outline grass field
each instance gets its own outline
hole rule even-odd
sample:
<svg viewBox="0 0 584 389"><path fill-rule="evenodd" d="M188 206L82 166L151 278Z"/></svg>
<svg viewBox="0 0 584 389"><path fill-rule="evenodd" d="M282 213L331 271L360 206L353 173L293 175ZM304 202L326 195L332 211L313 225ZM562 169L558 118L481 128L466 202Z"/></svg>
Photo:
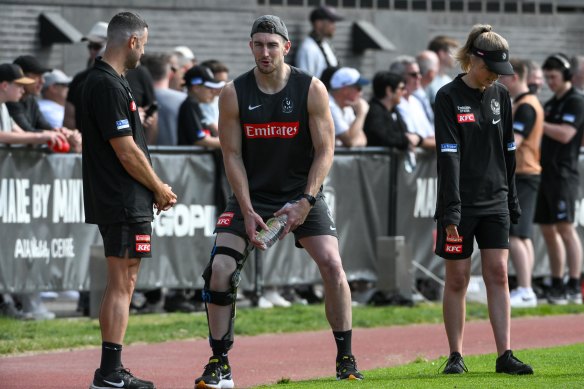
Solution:
<svg viewBox="0 0 584 389"><path fill-rule="evenodd" d="M470 372L462 375L444 375L439 373L439 368L446 358L431 361L419 360L406 365L389 368L377 369L364 372L365 380L358 382L338 382L332 377L308 381L292 382L284 378L277 385L261 386L257 388L305 389L346 388L389 388L393 389L404 388L412 389L419 388L481 388L503 388L507 389L522 388L567 388L584 388L584 344L542 349L522 350L516 353L520 359L532 365L535 373L530 376L513 376L495 373L495 354L465 357L465 362Z"/></svg>
<svg viewBox="0 0 584 389"><path fill-rule="evenodd" d="M101 343L99 324L96 319L80 318L58 319L47 321L22 321L0 317L0 355L16 354L30 352L89 347L98 347ZM325 318L323 304L264 310L258 309L239 309L234 332L238 335L255 335L269 333L280 333L322 330L329 328ZM206 338L208 334L205 312L192 314L156 314L131 316L125 344L140 343L154 343L172 340ZM365 328L422 323L442 323L442 308L440 303L429 303L408 307L384 307L360 306L353 309L353 328ZM555 306L541 305L536 308L512 310L512 317L569 314L584 314L584 305ZM487 307L479 304L469 304L467 308L467 320L487 319Z"/></svg>

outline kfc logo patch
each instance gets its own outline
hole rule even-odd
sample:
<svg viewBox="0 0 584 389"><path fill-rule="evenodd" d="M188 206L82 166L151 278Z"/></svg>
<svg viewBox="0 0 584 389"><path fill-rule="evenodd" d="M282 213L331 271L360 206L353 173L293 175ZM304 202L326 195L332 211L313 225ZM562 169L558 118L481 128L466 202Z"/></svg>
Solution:
<svg viewBox="0 0 584 389"><path fill-rule="evenodd" d="M235 213L231 212L225 212L219 216L216 226L217 227L223 227L230 226Z"/></svg>
<svg viewBox="0 0 584 389"><path fill-rule="evenodd" d="M468 113L464 114L457 114L457 122L460 123L464 123L475 122L475 118L474 113Z"/></svg>
<svg viewBox="0 0 584 389"><path fill-rule="evenodd" d="M145 253L149 253L151 250L151 244L149 243L136 243L136 252Z"/></svg>
<svg viewBox="0 0 584 389"><path fill-rule="evenodd" d="M446 253L455 254L462 254L462 244L446 244L445 247L445 251Z"/></svg>

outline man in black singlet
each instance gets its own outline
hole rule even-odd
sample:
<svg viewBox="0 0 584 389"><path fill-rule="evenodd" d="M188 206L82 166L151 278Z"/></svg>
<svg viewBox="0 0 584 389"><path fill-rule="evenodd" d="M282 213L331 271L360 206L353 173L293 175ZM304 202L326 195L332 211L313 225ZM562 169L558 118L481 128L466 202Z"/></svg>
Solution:
<svg viewBox="0 0 584 389"><path fill-rule="evenodd" d="M99 319L102 338L102 351L100 367L96 370L90 389L116 388L139 389L154 389L152 382L135 378L123 365L121 359L122 344L127 327L131 297L136 283L141 259L151 256L151 240L153 213L153 204L159 212L170 209L176 202L176 196L168 185L162 182L152 168L144 133L132 91L127 81L123 75L127 69L135 68L144 51L148 35L148 26L142 18L130 12L123 12L114 16L108 26L107 48L102 58L97 58L85 81L82 97L81 118L84 131L83 164L83 187L86 222L98 225L103 240L107 266L107 285L101 304Z"/></svg>
<svg viewBox="0 0 584 389"><path fill-rule="evenodd" d="M304 247L316 263L322 276L326 295L326 315L331 326L338 349L336 367L338 379L362 379L351 351L351 298L349 288L340 257L335 225L324 199L321 186L332 164L334 149L334 128L328 105L327 91L319 80L285 63L284 58L291 46L285 24L277 16L265 15L255 20L251 32L250 47L257 66L225 86L220 96L219 128L226 173L234 193L217 222L216 230L217 236L210 263L204 273L205 285L203 293L208 315L210 345L213 353L202 375L195 382L195 388L233 388L233 382L227 354L233 343L233 324L239 273L250 250L261 245L256 236L257 228L268 229L264 221L273 216L288 215L284 234L294 232L297 247Z"/></svg>

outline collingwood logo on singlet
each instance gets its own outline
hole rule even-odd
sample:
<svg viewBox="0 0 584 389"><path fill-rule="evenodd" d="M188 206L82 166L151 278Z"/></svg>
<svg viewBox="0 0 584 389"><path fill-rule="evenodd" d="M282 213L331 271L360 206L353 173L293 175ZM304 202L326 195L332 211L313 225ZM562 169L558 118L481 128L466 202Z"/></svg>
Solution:
<svg viewBox="0 0 584 389"><path fill-rule="evenodd" d="M294 105L291 99L287 97L285 97L282 101L282 112L285 113L292 113L293 111Z"/></svg>

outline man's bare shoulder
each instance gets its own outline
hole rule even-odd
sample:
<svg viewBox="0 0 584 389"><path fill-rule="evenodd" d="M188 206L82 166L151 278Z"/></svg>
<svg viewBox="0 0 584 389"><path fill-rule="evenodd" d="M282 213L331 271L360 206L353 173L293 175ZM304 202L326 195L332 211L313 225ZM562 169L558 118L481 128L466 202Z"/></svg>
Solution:
<svg viewBox="0 0 584 389"><path fill-rule="evenodd" d="M219 100L220 112L229 112L231 113L238 112L237 97L236 88L235 90L234 82L230 80L224 87L221 92L219 96Z"/></svg>
<svg viewBox="0 0 584 389"><path fill-rule="evenodd" d="M309 88L308 97L308 102L309 112L313 107L320 109L323 105L328 107L328 92L322 81L315 77L313 77Z"/></svg>

